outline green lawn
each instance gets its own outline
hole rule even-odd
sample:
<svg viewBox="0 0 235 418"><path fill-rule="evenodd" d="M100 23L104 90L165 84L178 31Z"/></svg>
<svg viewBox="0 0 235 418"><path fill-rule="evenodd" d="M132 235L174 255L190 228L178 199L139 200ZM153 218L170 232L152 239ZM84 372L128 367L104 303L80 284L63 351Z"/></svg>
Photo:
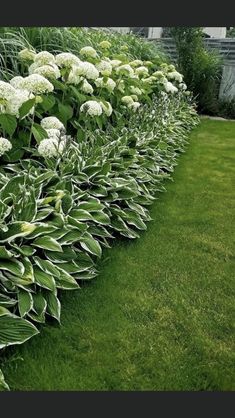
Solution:
<svg viewBox="0 0 235 418"><path fill-rule="evenodd" d="M194 130L186 153L181 156L173 177L175 182L166 182L167 193L160 195L151 208L152 220L139 240L131 241L119 240L111 250L105 250L99 266L100 274L97 279L86 284L81 291L63 293L62 300L62 325L53 324L44 326L40 334L22 346L9 348L4 356L2 369L7 380L13 390L230 390L235 389L235 348L234 333L235 303L234 266L235 142L235 122L205 120Z"/></svg>

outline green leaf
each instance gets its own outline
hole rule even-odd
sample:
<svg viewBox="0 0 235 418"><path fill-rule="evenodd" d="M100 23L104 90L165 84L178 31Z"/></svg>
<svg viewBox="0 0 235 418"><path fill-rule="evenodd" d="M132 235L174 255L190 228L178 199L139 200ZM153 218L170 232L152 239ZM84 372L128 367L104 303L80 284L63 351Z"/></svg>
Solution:
<svg viewBox="0 0 235 418"><path fill-rule="evenodd" d="M57 296L53 294L53 293L45 290L43 294L46 300L47 304L47 313L51 316L55 318L59 322L60 322L61 306L60 302Z"/></svg>
<svg viewBox="0 0 235 418"><path fill-rule="evenodd" d="M9 391L10 389L8 385L5 381L4 376L0 368L0 391L4 390L8 390Z"/></svg>
<svg viewBox="0 0 235 418"><path fill-rule="evenodd" d="M95 199L91 201L86 201L79 203L78 208L81 209L85 210L89 212L91 212L101 210L105 208L105 205L104 205L99 202L100 201Z"/></svg>
<svg viewBox="0 0 235 418"><path fill-rule="evenodd" d="M53 251L63 252L61 245L53 238L52 238L48 236L43 236L38 238L33 241L32 245L46 250Z"/></svg>
<svg viewBox="0 0 235 418"><path fill-rule="evenodd" d="M40 104L44 111L46 112L52 108L55 104L55 97L52 95L43 95L41 96L43 100L41 104Z"/></svg>
<svg viewBox="0 0 235 418"><path fill-rule="evenodd" d="M15 260L1 260L0 266L1 270L6 270L15 275L18 276L22 277L25 271L25 269L24 265L20 262L18 260L14 259Z"/></svg>
<svg viewBox="0 0 235 418"><path fill-rule="evenodd" d="M61 268L58 267L60 271L60 276L57 276L55 277L56 287L65 290L69 290L78 289L79 287L79 286L74 278L68 273ZM60 265L63 266L63 265L64 264Z"/></svg>
<svg viewBox="0 0 235 418"><path fill-rule="evenodd" d="M14 222L10 224L9 223L8 229L6 232L2 231L0 231L0 242L5 242L7 241L8 243L19 237L25 237L30 234L35 230L36 226L37 225L27 222L20 221L18 222Z"/></svg>
<svg viewBox="0 0 235 418"><path fill-rule="evenodd" d="M89 220L93 220L92 216L88 211L81 209L72 209L69 214L69 215L77 220L84 221Z"/></svg>
<svg viewBox="0 0 235 418"><path fill-rule="evenodd" d="M81 240L80 244L83 249L95 255L100 258L102 254L102 250L98 241L93 238L90 234L86 233L85 233L86 235L81 238Z"/></svg>
<svg viewBox="0 0 235 418"><path fill-rule="evenodd" d="M26 238L29 239L33 239L40 236L45 234L49 234L57 230L57 227L51 224L41 223L42 222L38 222L33 224L35 228L34 229L30 234L28 234Z"/></svg>
<svg viewBox="0 0 235 418"><path fill-rule="evenodd" d="M32 309L33 305L33 299L31 293L24 290L20 289L18 295L18 306L19 312L21 317L23 317Z"/></svg>
<svg viewBox="0 0 235 418"><path fill-rule="evenodd" d="M94 221L94 222L104 225L108 225L110 224L110 220L109 216L105 214L105 213L101 211L96 211L98 212L92 212L92 217Z"/></svg>
<svg viewBox="0 0 235 418"><path fill-rule="evenodd" d="M46 273L54 276L58 276L59 274L59 272L55 265L51 262L47 260L41 259L41 258L37 256L33 257L33 258L35 262L39 267L42 270Z"/></svg>
<svg viewBox="0 0 235 418"><path fill-rule="evenodd" d="M34 123L32 127L32 132L38 144L39 143L44 139L49 137L45 129L42 128L41 125Z"/></svg>
<svg viewBox="0 0 235 418"><path fill-rule="evenodd" d="M2 128L3 131L11 137L14 133L17 127L17 120L15 116L6 114L0 114L0 124Z"/></svg>
<svg viewBox="0 0 235 418"><path fill-rule="evenodd" d="M68 247L63 247L63 252L59 252L45 251L45 254L50 261L58 263L62 263L68 261L74 260L77 258L77 254L76 253L72 248Z"/></svg>
<svg viewBox="0 0 235 418"><path fill-rule="evenodd" d="M5 246L0 246L0 259L8 259L13 257L15 255L13 254L8 250L7 250Z"/></svg>
<svg viewBox="0 0 235 418"><path fill-rule="evenodd" d="M41 270L39 267L35 266L32 268L34 269L34 273L35 281L38 285L52 291L53 293L56 289L55 281L53 276Z"/></svg>
<svg viewBox="0 0 235 418"><path fill-rule="evenodd" d="M29 112L35 104L35 100L37 99L33 98L31 99L30 99L23 103L19 109L19 113L20 119L24 118Z"/></svg>
<svg viewBox="0 0 235 418"><path fill-rule="evenodd" d="M66 104L58 103L58 107L59 115L60 120L65 124L66 124L66 122L72 118L73 114L73 109L70 105Z"/></svg>
<svg viewBox="0 0 235 418"><path fill-rule="evenodd" d="M21 344L23 343L35 335L39 333L36 327L28 321L15 315L9 313L4 315L0 316L0 348L2 348L10 345Z"/></svg>

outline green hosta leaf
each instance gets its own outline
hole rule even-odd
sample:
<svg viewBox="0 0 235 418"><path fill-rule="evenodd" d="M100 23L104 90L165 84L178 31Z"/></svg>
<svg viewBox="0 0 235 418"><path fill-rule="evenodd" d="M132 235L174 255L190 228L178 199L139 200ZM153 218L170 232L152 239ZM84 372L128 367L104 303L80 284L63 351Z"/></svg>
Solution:
<svg viewBox="0 0 235 418"><path fill-rule="evenodd" d="M36 215L37 211L37 207L35 195L35 192L32 188L29 193L25 195L22 201L22 204L19 205L19 212L15 215L17 215L17 220L21 221L25 221L29 222L33 221Z"/></svg>
<svg viewBox="0 0 235 418"><path fill-rule="evenodd" d="M51 316L55 318L58 322L60 322L61 306L60 302L57 296L50 292L44 291L43 294L46 300L47 304L47 313Z"/></svg>
<svg viewBox="0 0 235 418"><path fill-rule="evenodd" d="M45 234L49 234L57 230L57 227L51 224L42 223L38 222L39 223L33 223L34 227L33 231L29 234L28 233L27 239L33 239Z"/></svg>
<svg viewBox="0 0 235 418"><path fill-rule="evenodd" d="M34 276L33 267L31 262L29 258L25 257L22 261L23 264L25 269L24 274L22 276L22 280L25 281L25 284L33 283L34 281ZM24 284L23 282L22 284Z"/></svg>
<svg viewBox="0 0 235 418"><path fill-rule="evenodd" d="M38 266L39 266L41 270L48 274L52 275L53 276L58 276L59 274L59 272L56 266L51 262L47 260L42 259L36 256L32 258Z"/></svg>
<svg viewBox="0 0 235 418"><path fill-rule="evenodd" d="M13 257L15 255L13 254L8 250L7 250L5 246L0 246L0 260L3 259L8 259Z"/></svg>
<svg viewBox="0 0 235 418"><path fill-rule="evenodd" d="M14 243L13 247L17 252L25 256L29 256L33 255L36 251L37 250L29 246L25 245L23 245L20 247L15 244Z"/></svg>
<svg viewBox="0 0 235 418"><path fill-rule="evenodd" d="M18 294L18 306L19 312L21 317L23 317L32 309L33 305L33 298L31 293L21 289Z"/></svg>
<svg viewBox="0 0 235 418"><path fill-rule="evenodd" d="M38 143L40 143L43 139L48 138L48 135L46 130L41 127L41 125L34 123L32 127L32 131L33 135L37 142Z"/></svg>
<svg viewBox="0 0 235 418"><path fill-rule="evenodd" d="M40 175L35 178L34 183L35 185L42 184L47 184L50 180L55 179L59 176L53 171L50 171L49 168L46 172ZM44 137L45 139L45 136Z"/></svg>
<svg viewBox="0 0 235 418"><path fill-rule="evenodd" d="M15 195L15 196L19 195L20 186L21 186L24 184L25 180L25 176L20 175L18 176L19 175L12 177L5 185L1 190L0 192L0 196L2 200L3 200L11 195L9 194Z"/></svg>
<svg viewBox="0 0 235 418"><path fill-rule="evenodd" d="M67 218L68 224L74 227L81 232L85 232L86 231L88 227L86 223L80 222L74 218L70 216L67 216Z"/></svg>
<svg viewBox="0 0 235 418"><path fill-rule="evenodd" d="M15 306L17 302L16 300L4 294L0 293L0 306L2 306L6 307L6 308Z"/></svg>
<svg viewBox="0 0 235 418"><path fill-rule="evenodd" d="M97 273L93 271L84 271L82 272L78 275L76 275L76 279L79 280L91 280L98 275L97 274Z"/></svg>
<svg viewBox="0 0 235 418"><path fill-rule="evenodd" d="M95 255L100 258L102 254L102 250L98 241L93 238L90 234L86 232L80 241L81 241L80 244L83 249Z"/></svg>
<svg viewBox="0 0 235 418"><path fill-rule="evenodd" d="M28 321L15 315L11 314L6 314L1 316L0 317L0 348L2 348L10 345L19 344L23 343L35 335L39 333L36 327Z"/></svg>
<svg viewBox="0 0 235 418"><path fill-rule="evenodd" d="M131 189L127 187L125 188L121 189L123 190L119 190L117 191L118 195L118 199L120 200L123 200L130 199L137 196L139 194L135 191L134 191Z"/></svg>
<svg viewBox="0 0 235 418"><path fill-rule="evenodd" d="M98 211L96 212L92 212L92 217L94 221L94 222L104 225L108 225L110 224L110 220L109 216L102 212L102 211Z"/></svg>
<svg viewBox="0 0 235 418"><path fill-rule="evenodd" d="M0 231L0 242L8 242L8 243L14 240L15 238L20 237L25 237L32 233L36 228L36 225L28 222L18 221L19 222L14 222L10 224L9 223L8 229L6 232Z"/></svg>
<svg viewBox="0 0 235 418"><path fill-rule="evenodd" d="M83 209L72 209L69 214L71 217L76 219L77 220L84 221L89 220L93 220L92 215L87 211Z"/></svg>
<svg viewBox="0 0 235 418"><path fill-rule="evenodd" d="M0 266L1 270L6 270L13 274L14 275L22 277L25 271L25 269L24 265L20 262L18 260L14 259L15 260L1 260Z"/></svg>
<svg viewBox="0 0 235 418"><path fill-rule="evenodd" d="M5 114L0 114L0 124L3 131L11 137L14 133L17 127L17 121L16 117L11 115Z"/></svg>
<svg viewBox="0 0 235 418"><path fill-rule="evenodd" d="M37 238L33 241L32 245L47 250L52 251L56 251L63 252L61 245L53 238L52 238L49 236L44 236Z"/></svg>
<svg viewBox="0 0 235 418"><path fill-rule="evenodd" d="M62 199L61 206L62 209L64 214L67 214L69 212L73 205L73 199L71 195L70 194L66 194Z"/></svg>
<svg viewBox="0 0 235 418"><path fill-rule="evenodd" d="M79 265L72 261L70 262L60 264L61 268L66 272L70 274L78 273L88 269L90 268L90 266L85 268Z"/></svg>
<svg viewBox="0 0 235 418"><path fill-rule="evenodd" d="M63 252L59 252L45 251L44 252L47 258L52 262L61 263L69 261L74 260L77 258L77 254L72 248L68 247L64 246L66 247L63 247Z"/></svg>
<svg viewBox="0 0 235 418"><path fill-rule="evenodd" d="M50 206L51 207L43 208L38 210L36 215L35 217L35 221L39 221L43 220L49 216L54 210L54 208Z"/></svg>
<svg viewBox="0 0 235 418"><path fill-rule="evenodd" d="M8 385L5 381L4 376L0 368L0 391L4 390L8 390L9 391L10 389Z"/></svg>
<svg viewBox="0 0 235 418"><path fill-rule="evenodd" d="M30 99L23 103L19 109L19 113L20 119L24 118L29 112L35 104L35 100L37 99L33 98L31 99Z"/></svg>
<svg viewBox="0 0 235 418"><path fill-rule="evenodd" d="M101 204L98 199L93 199L95 200L86 201L79 203L78 208L78 209L82 209L87 211L90 212L97 211L101 210L105 208L105 205Z"/></svg>
<svg viewBox="0 0 235 418"><path fill-rule="evenodd" d="M60 244L63 245L69 245L78 242L83 235L83 234L84 233L77 229L73 229L71 230L59 240Z"/></svg>
<svg viewBox="0 0 235 418"><path fill-rule="evenodd" d="M34 269L34 273L35 281L38 285L52 291L53 293L56 289L55 281L53 276L41 270L39 267L35 266L32 268Z"/></svg>
<svg viewBox="0 0 235 418"><path fill-rule="evenodd" d="M68 273L64 270L62 269L63 265L62 263L60 269L58 265L58 267L60 271L60 276L57 276L55 277L56 287L61 289L68 290L78 289L79 287L79 286L74 278Z"/></svg>
<svg viewBox="0 0 235 418"><path fill-rule="evenodd" d="M28 314L29 317L33 320L40 323L45 323L45 315L47 304L46 300L44 298L41 293L36 293L38 294L33 294L33 311L30 311Z"/></svg>

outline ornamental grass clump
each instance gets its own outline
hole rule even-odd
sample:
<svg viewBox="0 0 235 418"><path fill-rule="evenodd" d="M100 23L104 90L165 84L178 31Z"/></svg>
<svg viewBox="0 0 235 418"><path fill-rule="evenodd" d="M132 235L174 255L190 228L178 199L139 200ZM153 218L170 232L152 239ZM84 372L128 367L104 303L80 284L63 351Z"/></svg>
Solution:
<svg viewBox="0 0 235 418"><path fill-rule="evenodd" d="M147 208L153 202L156 191L164 191L162 182L173 171L178 154L184 150L190 129L199 122L190 93L181 86L184 77L171 73L175 70L167 64L162 68L153 58L146 68L140 60L134 59L112 51L113 46L103 39L96 48L88 46L80 48L77 55L66 51L54 54L50 51L25 51L19 54L19 59L24 61L24 71L6 82L0 82L0 266L0 348L22 343L38 333L41 326L49 316L60 322L60 293L64 290L80 289L84 281L93 279L97 275L96 260L102 256L102 247L108 247L120 235L133 239L139 237L140 231L146 229L147 222L151 219ZM7 389L2 373L0 373L0 387ZM161 71L164 76L153 76Z"/></svg>

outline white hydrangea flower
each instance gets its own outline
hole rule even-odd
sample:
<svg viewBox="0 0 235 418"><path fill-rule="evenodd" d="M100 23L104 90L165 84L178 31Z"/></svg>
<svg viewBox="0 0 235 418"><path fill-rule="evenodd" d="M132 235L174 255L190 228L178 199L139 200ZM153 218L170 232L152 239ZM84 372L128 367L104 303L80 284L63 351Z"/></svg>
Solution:
<svg viewBox="0 0 235 418"><path fill-rule="evenodd" d="M84 80L81 86L81 90L86 93L88 94L92 94L94 90L91 84L85 79Z"/></svg>
<svg viewBox="0 0 235 418"><path fill-rule="evenodd" d="M180 82L179 87L181 90L186 90L187 89L187 85L185 83L181 83Z"/></svg>
<svg viewBox="0 0 235 418"><path fill-rule="evenodd" d="M65 128L62 122L57 118L53 116L48 116L50 117L46 117L41 120L41 124L42 128L46 130L53 129L59 130L61 131L65 131Z"/></svg>
<svg viewBox="0 0 235 418"><path fill-rule="evenodd" d="M22 50L18 53L19 58L23 60L32 61L34 61L36 54L35 52L27 48L26 48Z"/></svg>
<svg viewBox="0 0 235 418"><path fill-rule="evenodd" d="M28 71L29 75L33 74L35 70L35 69L39 67L38 63L33 62L28 68Z"/></svg>
<svg viewBox="0 0 235 418"><path fill-rule="evenodd" d="M39 95L44 93L51 92L55 89L54 88L53 84L49 82L46 78L39 74L32 74L24 78L24 82L22 82L22 87L30 92L34 93L35 94L39 94Z"/></svg>
<svg viewBox="0 0 235 418"><path fill-rule="evenodd" d="M54 64L47 64L39 67L37 67L35 68L32 73L34 74L38 74L50 79L57 79L61 76L59 68Z"/></svg>
<svg viewBox="0 0 235 418"><path fill-rule="evenodd" d="M111 105L110 103L106 101L105 103L101 102L100 103L104 112L108 117L111 116L113 110Z"/></svg>
<svg viewBox="0 0 235 418"><path fill-rule="evenodd" d="M174 80L178 81L180 84L183 80L183 77L181 73L180 75L180 73L176 71L171 71L173 72L169 72L167 75L167 78L171 80L173 79Z"/></svg>
<svg viewBox="0 0 235 418"><path fill-rule="evenodd" d="M66 145L66 141L59 141L54 137L50 137L52 138L46 138L41 141L38 147L38 150L39 154L45 158L49 158L56 157L60 154L62 154Z"/></svg>
<svg viewBox="0 0 235 418"><path fill-rule="evenodd" d="M131 77L135 75L134 72L133 68L128 64L124 64L116 68L116 70L119 74L123 74L128 75Z"/></svg>
<svg viewBox="0 0 235 418"><path fill-rule="evenodd" d="M167 93L176 93L178 90L178 88L174 86L171 82L167 81L169 82L164 83L164 87Z"/></svg>
<svg viewBox="0 0 235 418"><path fill-rule="evenodd" d="M96 63L96 67L100 73L104 76L109 76L112 72L112 66L108 61L102 60L97 64Z"/></svg>
<svg viewBox="0 0 235 418"><path fill-rule="evenodd" d="M87 62L82 62L82 60L78 66L72 66L72 68L67 81L71 83L71 80L76 80L77 77L82 76L86 77L88 79L94 80L99 77L99 72L95 66L91 63Z"/></svg>
<svg viewBox="0 0 235 418"><path fill-rule="evenodd" d="M143 66L141 65L143 65L143 61L141 60L133 60L135 61L131 61L129 64L133 67Z"/></svg>
<svg viewBox="0 0 235 418"><path fill-rule="evenodd" d="M67 83L77 85L85 78L80 75L81 73L82 72L80 67L76 65L72 65L72 67L70 71L67 79Z"/></svg>
<svg viewBox="0 0 235 418"><path fill-rule="evenodd" d="M111 60L110 59L110 64L111 64L113 68L115 68L121 65L122 63L122 61L115 59Z"/></svg>
<svg viewBox="0 0 235 418"><path fill-rule="evenodd" d="M135 69L135 74L141 76L139 75L146 76L148 75L148 68L144 66L141 66Z"/></svg>
<svg viewBox="0 0 235 418"><path fill-rule="evenodd" d="M157 79L153 76L149 76L151 77L147 77L142 80L142 82L147 84L151 84Z"/></svg>
<svg viewBox="0 0 235 418"><path fill-rule="evenodd" d="M105 40L101 42L100 41L99 46L104 49L109 49L111 47L111 43L108 41Z"/></svg>
<svg viewBox="0 0 235 418"><path fill-rule="evenodd" d="M92 116L100 116L102 113L102 107L100 103L96 101L88 100L90 101L87 101L81 105L80 110L81 112L85 112L87 115Z"/></svg>
<svg viewBox="0 0 235 418"><path fill-rule="evenodd" d="M51 64L55 63L55 59L54 55L50 53L47 51L40 51L42 52L37 53L34 59L34 61L38 66L42 66L47 64Z"/></svg>
<svg viewBox="0 0 235 418"><path fill-rule="evenodd" d="M7 139L3 137L0 137L0 156L4 155L3 154L11 149L12 149L12 145L10 141Z"/></svg>
<svg viewBox="0 0 235 418"><path fill-rule="evenodd" d="M135 112L141 105L138 101L135 101L135 102L128 104L128 108L129 108Z"/></svg>
<svg viewBox="0 0 235 418"><path fill-rule="evenodd" d="M16 76L14 77L10 80L10 84L16 89L22 89L24 78L20 76Z"/></svg>
<svg viewBox="0 0 235 418"><path fill-rule="evenodd" d="M164 77L164 73L162 71L158 70L159 71L156 71L151 75L157 78L159 78L159 79Z"/></svg>
<svg viewBox="0 0 235 418"><path fill-rule="evenodd" d="M140 88L134 86L130 86L130 89L131 93L137 95L137 96L142 95L142 92Z"/></svg>
<svg viewBox="0 0 235 418"><path fill-rule="evenodd" d="M80 54L88 57L96 58L98 54L97 53L95 49L93 47L87 46L88 47L84 47L80 50Z"/></svg>
<svg viewBox="0 0 235 418"><path fill-rule="evenodd" d="M110 78L109 77L105 83L104 80L101 76L101 78L97 78L95 81L95 83L97 87L101 87L105 88L110 92L112 92L116 86L116 82L112 79Z"/></svg>
<svg viewBox="0 0 235 418"><path fill-rule="evenodd" d="M134 101L132 97L130 96L123 96L121 100L123 103L128 105L133 103Z"/></svg>
<svg viewBox="0 0 235 418"><path fill-rule="evenodd" d="M59 129L51 128L49 129L45 129L47 133L49 138L54 137L58 138L57 139L59 138L61 133Z"/></svg>
<svg viewBox="0 0 235 418"><path fill-rule="evenodd" d="M13 95L9 96L9 98L6 105L6 113L19 117L19 110L22 105L27 101L32 98L34 98L34 95L28 92L27 90L17 89ZM31 108L28 112L26 116L29 114L33 114L34 110L33 104Z"/></svg>
<svg viewBox="0 0 235 418"><path fill-rule="evenodd" d="M14 94L16 89L9 83L5 82L0 80L0 98L6 100L10 98L8 97Z"/></svg>
<svg viewBox="0 0 235 418"><path fill-rule="evenodd" d="M134 101L138 102L138 97L139 96L135 95L132 94L131 96Z"/></svg>
<svg viewBox="0 0 235 418"><path fill-rule="evenodd" d="M60 53L55 56L55 58L56 64L60 67L72 67L72 65L79 65L79 64L81 61L77 56L71 53Z"/></svg>
<svg viewBox="0 0 235 418"><path fill-rule="evenodd" d="M124 80L120 80L117 85L117 90L121 92L122 93L126 92L125 91L125 85Z"/></svg>

